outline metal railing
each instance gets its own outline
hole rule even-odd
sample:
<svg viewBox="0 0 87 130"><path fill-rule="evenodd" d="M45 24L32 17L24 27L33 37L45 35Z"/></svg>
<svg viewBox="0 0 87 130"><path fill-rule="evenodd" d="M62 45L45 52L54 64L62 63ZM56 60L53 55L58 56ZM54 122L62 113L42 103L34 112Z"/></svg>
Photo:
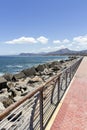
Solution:
<svg viewBox="0 0 87 130"><path fill-rule="evenodd" d="M55 76L50 80L41 86L37 88L32 92L27 95L17 102L10 106L6 109L0 115L0 130L44 130L47 124L53 113L58 105L66 90L76 71L82 59L83 58L79 58L73 65L59 73L59 74Z"/></svg>

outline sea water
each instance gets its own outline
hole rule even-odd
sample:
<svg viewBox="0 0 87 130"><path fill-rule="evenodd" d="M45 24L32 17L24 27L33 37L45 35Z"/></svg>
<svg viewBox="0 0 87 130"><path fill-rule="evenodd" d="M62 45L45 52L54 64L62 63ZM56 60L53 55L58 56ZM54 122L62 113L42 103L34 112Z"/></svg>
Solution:
<svg viewBox="0 0 87 130"><path fill-rule="evenodd" d="M38 64L42 64L47 62L56 61L63 60L68 58L68 56L0 56L0 76L6 73L15 73L19 72L24 69L29 68L33 66L37 66Z"/></svg>

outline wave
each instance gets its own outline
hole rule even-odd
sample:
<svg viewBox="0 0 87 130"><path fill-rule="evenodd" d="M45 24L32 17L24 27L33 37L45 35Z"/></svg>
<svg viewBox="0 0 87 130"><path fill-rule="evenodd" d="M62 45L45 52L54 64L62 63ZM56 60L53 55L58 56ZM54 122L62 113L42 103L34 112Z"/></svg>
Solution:
<svg viewBox="0 0 87 130"><path fill-rule="evenodd" d="M62 59L55 59L51 60L53 59L49 59L45 62L51 62L56 61L60 61Z"/></svg>
<svg viewBox="0 0 87 130"><path fill-rule="evenodd" d="M5 67L10 68L23 68L23 65L8 65Z"/></svg>
<svg viewBox="0 0 87 130"><path fill-rule="evenodd" d="M2 72L0 72L0 76L4 75L4 73Z"/></svg>

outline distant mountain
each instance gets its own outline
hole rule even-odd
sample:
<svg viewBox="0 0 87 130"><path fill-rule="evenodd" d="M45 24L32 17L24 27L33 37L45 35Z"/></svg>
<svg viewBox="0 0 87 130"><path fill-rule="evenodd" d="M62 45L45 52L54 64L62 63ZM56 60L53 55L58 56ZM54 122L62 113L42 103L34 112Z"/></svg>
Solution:
<svg viewBox="0 0 87 130"><path fill-rule="evenodd" d="M80 51L80 54L87 54L87 50L82 50L84 51Z"/></svg>
<svg viewBox="0 0 87 130"><path fill-rule="evenodd" d="M18 55L23 56L31 56L36 54L33 53L21 53Z"/></svg>
<svg viewBox="0 0 87 130"><path fill-rule="evenodd" d="M36 53L22 53L18 55L22 56L32 56L45 55L87 55L87 50L77 51L71 50L67 48L63 48L65 49L62 49L55 51L47 53L46 52Z"/></svg>
<svg viewBox="0 0 87 130"><path fill-rule="evenodd" d="M59 55L70 54L74 54L78 52L76 51L70 50L67 48L63 48L65 49L62 49L52 52L47 53L48 55L52 54L53 55Z"/></svg>

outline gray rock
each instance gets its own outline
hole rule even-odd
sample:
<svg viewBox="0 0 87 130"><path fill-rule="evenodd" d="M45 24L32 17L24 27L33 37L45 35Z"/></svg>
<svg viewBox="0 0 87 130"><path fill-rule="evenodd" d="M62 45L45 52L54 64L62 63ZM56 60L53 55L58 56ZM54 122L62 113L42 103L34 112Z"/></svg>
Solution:
<svg viewBox="0 0 87 130"><path fill-rule="evenodd" d="M34 67L33 67L29 69L28 69L21 71L27 76L31 76L36 74L36 71Z"/></svg>
<svg viewBox="0 0 87 130"><path fill-rule="evenodd" d="M23 96L17 96L13 98L15 102L20 100L22 97Z"/></svg>
<svg viewBox="0 0 87 130"><path fill-rule="evenodd" d="M0 93L1 95L3 92L1 88Z"/></svg>
<svg viewBox="0 0 87 130"><path fill-rule="evenodd" d="M53 68L54 66L59 64L59 62L57 61L53 61L55 62L52 62L49 64L50 68Z"/></svg>
<svg viewBox="0 0 87 130"><path fill-rule="evenodd" d="M58 65L55 65L52 69L53 71L57 71L61 69L60 68Z"/></svg>
<svg viewBox="0 0 87 130"><path fill-rule="evenodd" d="M13 77L14 78L17 80L23 78L25 78L26 77L24 73L22 72L16 74L14 74Z"/></svg>
<svg viewBox="0 0 87 130"><path fill-rule="evenodd" d="M41 72L36 72L36 75L39 76L41 75Z"/></svg>
<svg viewBox="0 0 87 130"><path fill-rule="evenodd" d="M47 63L45 64L43 64L46 69L49 69L49 67Z"/></svg>
<svg viewBox="0 0 87 130"><path fill-rule="evenodd" d="M18 91L21 91L21 86L17 86L14 88Z"/></svg>
<svg viewBox="0 0 87 130"><path fill-rule="evenodd" d="M77 56L71 56L67 58L72 61L72 60L77 59Z"/></svg>
<svg viewBox="0 0 87 130"><path fill-rule="evenodd" d="M44 71L40 72L40 76L43 75L47 75L49 72L50 71L46 68L45 67Z"/></svg>
<svg viewBox="0 0 87 130"><path fill-rule="evenodd" d="M4 109L5 111L5 108L2 102L0 102L0 114Z"/></svg>
<svg viewBox="0 0 87 130"><path fill-rule="evenodd" d="M21 90L22 88L25 92L27 89L27 85L23 85L22 87L21 85Z"/></svg>
<svg viewBox="0 0 87 130"><path fill-rule="evenodd" d="M63 60L58 61L62 64L63 63L65 63L65 61Z"/></svg>
<svg viewBox="0 0 87 130"><path fill-rule="evenodd" d="M28 91L26 91L22 93L21 96L24 96L28 94Z"/></svg>
<svg viewBox="0 0 87 130"><path fill-rule="evenodd" d="M0 96L0 102L3 103L4 107L6 108L12 104L13 104L13 100L8 97L4 95L2 96Z"/></svg>
<svg viewBox="0 0 87 130"><path fill-rule="evenodd" d="M4 93L8 93L8 89L7 88L3 88L2 91Z"/></svg>
<svg viewBox="0 0 87 130"><path fill-rule="evenodd" d="M48 75L43 75L42 77L43 81L45 81L51 77Z"/></svg>
<svg viewBox="0 0 87 130"><path fill-rule="evenodd" d="M7 82L7 86L10 90L10 88L14 88L15 87L15 83L11 82Z"/></svg>
<svg viewBox="0 0 87 130"><path fill-rule="evenodd" d="M24 82L25 84L29 84L28 83L31 78L29 77L27 77Z"/></svg>
<svg viewBox="0 0 87 130"><path fill-rule="evenodd" d="M45 73L48 73L49 71L46 67L44 70Z"/></svg>
<svg viewBox="0 0 87 130"><path fill-rule="evenodd" d="M34 90L33 85L32 83L32 86L29 86L28 84L27 89L28 93L33 91Z"/></svg>
<svg viewBox="0 0 87 130"><path fill-rule="evenodd" d="M39 76L35 76L34 78L29 80L28 83L32 83L39 82L43 82L43 81Z"/></svg>
<svg viewBox="0 0 87 130"><path fill-rule="evenodd" d="M13 75L8 73L6 73L6 74L2 76L8 81L12 81Z"/></svg>
<svg viewBox="0 0 87 130"><path fill-rule="evenodd" d="M9 92L12 92L12 96L14 97L18 95L20 96L21 95L21 91L18 91L14 88L10 88Z"/></svg>
<svg viewBox="0 0 87 130"><path fill-rule="evenodd" d="M7 80L3 77L0 77L0 89L5 88L7 87L6 82L7 84Z"/></svg>
<svg viewBox="0 0 87 130"><path fill-rule="evenodd" d="M43 65L38 65L36 68L37 71L44 71L45 67L44 63Z"/></svg>

